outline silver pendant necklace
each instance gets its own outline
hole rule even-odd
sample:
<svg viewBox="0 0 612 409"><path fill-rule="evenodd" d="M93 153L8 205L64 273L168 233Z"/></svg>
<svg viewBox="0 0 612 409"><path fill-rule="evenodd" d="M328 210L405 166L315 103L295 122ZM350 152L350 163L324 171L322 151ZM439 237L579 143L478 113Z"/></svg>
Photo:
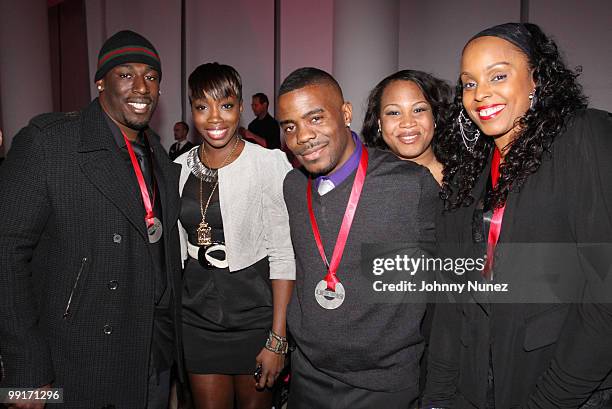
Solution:
<svg viewBox="0 0 612 409"><path fill-rule="evenodd" d="M199 179L205 182L213 184L217 183L218 173L218 169L211 169L204 165L200 159L199 152L198 152L201 147L197 149L194 149L188 154L187 159L187 165L193 174Z"/></svg>

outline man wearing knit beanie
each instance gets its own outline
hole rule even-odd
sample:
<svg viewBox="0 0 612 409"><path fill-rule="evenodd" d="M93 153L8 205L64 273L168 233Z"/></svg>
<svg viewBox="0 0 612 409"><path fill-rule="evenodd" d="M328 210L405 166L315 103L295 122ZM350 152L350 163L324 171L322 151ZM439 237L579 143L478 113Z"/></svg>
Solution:
<svg viewBox="0 0 612 409"><path fill-rule="evenodd" d="M101 408L167 408L172 369L180 364L180 251L176 223L179 212L177 186L180 169L170 162L157 136L148 126L158 101L161 76L161 61L155 47L144 37L132 31L120 31L108 39L100 50L95 78L99 96L80 112L43 114L36 117L16 135L11 149L0 171L0 349L0 388L61 388L64 409ZM17 403L15 407L42 408L45 401Z"/></svg>
<svg viewBox="0 0 612 409"><path fill-rule="evenodd" d="M160 91L159 87L161 79L161 63L157 52L151 43L140 35L132 31L125 30L117 33L108 39L102 47L99 54L95 80L100 96L100 102L104 111L127 135L128 139L133 140L141 129L146 128L156 107Z"/></svg>

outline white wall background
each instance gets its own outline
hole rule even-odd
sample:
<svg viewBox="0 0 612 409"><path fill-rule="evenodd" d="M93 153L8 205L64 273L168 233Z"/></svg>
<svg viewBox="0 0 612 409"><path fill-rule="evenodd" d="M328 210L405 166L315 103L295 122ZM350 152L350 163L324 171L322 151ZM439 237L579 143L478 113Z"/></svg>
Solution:
<svg viewBox="0 0 612 409"><path fill-rule="evenodd" d="M335 0L334 4L333 73L343 89L345 99L351 102L353 107L352 128L357 134L361 131L363 119L367 108L367 98L372 87L381 79L397 70L398 60L398 44L399 0L379 0L375 2L368 0Z"/></svg>
<svg viewBox="0 0 612 409"><path fill-rule="evenodd" d="M48 27L47 8L45 0L31 0L19 2L0 0L0 87L1 123L4 141L3 145L4 149L0 148L0 155L4 156L10 147L13 137L33 116L52 110L52 97L50 55L48 36Z"/></svg>
<svg viewBox="0 0 612 409"><path fill-rule="evenodd" d="M272 111L275 79L280 82L294 69L304 66L319 67L337 76L347 97L356 107L352 129L360 130L363 104L369 90L382 78L396 69L411 68L431 72L454 83L457 76L460 52L468 38L482 29L498 23L520 20L520 0L379 0L279 0L278 64L275 68L274 0L186 0L187 77L199 63L216 61L232 65L242 74L244 97L243 125L253 119L250 103L251 95L261 91L270 96ZM117 31L128 28L143 34L155 45L161 55L163 68L162 95L151 125L162 135L162 143L167 147L173 142L172 127L181 117L181 81L180 0L85 0L86 5L90 71L93 79L98 52L104 40ZM45 48L44 0L1 1L0 26L0 100L6 152L14 135L32 116L50 109L49 76L39 58L48 59L44 52L16 54L16 50ZM545 31L556 39L570 66L580 65L584 68L580 79L592 105L612 112L612 3L608 0L530 0L529 21L542 25ZM91 82L92 97L98 94Z"/></svg>
<svg viewBox="0 0 612 409"><path fill-rule="evenodd" d="M329 0L310 0L306 1L290 0L280 0L280 28L279 32L280 40L280 82L296 69L307 66L315 67L331 73L333 69L334 2Z"/></svg>
<svg viewBox="0 0 612 409"><path fill-rule="evenodd" d="M571 0L531 0L530 5L529 17L530 21L540 25L545 32L555 38L560 50L564 53L569 67L582 66L582 73L578 79L583 86L585 94L589 96L589 105L612 112L612 2L608 0L590 0L579 2Z"/></svg>
<svg viewBox="0 0 612 409"><path fill-rule="evenodd" d="M403 0L400 7L399 52L399 69L412 69L421 70L455 83L458 75L460 54L467 40L473 35L487 27L502 23L520 20L520 0L505 1L475 0L450 1L444 0L431 0L423 1Z"/></svg>
<svg viewBox="0 0 612 409"><path fill-rule="evenodd" d="M233 66L242 77L244 109L241 122L245 128L254 117L250 106L252 94L263 91L272 101L274 97L274 0L228 0L218 1L186 0L187 58L186 78L198 65L209 62L217 62Z"/></svg>

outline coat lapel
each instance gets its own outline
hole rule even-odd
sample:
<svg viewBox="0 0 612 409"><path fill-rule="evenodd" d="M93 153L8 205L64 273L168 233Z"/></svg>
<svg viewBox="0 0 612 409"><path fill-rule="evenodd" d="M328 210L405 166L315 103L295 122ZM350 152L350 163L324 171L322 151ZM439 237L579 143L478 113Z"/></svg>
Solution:
<svg viewBox="0 0 612 409"><path fill-rule="evenodd" d="M83 113L82 134L78 160L81 170L92 184L120 210L139 233L146 239L147 235L144 220L144 211L141 196L133 170L129 168L121 156L119 148L113 138L112 133L107 124L100 106L96 98Z"/></svg>
<svg viewBox="0 0 612 409"><path fill-rule="evenodd" d="M487 186L486 185L489 179L491 164L491 159L488 162L472 190L472 193L476 199L472 205L467 210L465 223L470 227L469 231L471 232L473 216L475 207L481 192L484 192ZM490 314L490 300L487 292L477 291L470 292L475 302L488 314ZM480 272L472 272L468 274L468 280L475 281L483 283L488 281L483 278ZM472 242L472 236L471 233L469 239L472 247L474 245ZM485 242L488 240L485 237Z"/></svg>

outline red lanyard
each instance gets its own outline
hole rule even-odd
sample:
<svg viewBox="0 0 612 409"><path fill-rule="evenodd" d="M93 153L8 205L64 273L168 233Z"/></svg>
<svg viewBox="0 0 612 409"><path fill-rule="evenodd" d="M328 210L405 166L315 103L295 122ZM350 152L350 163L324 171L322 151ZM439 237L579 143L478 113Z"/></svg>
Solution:
<svg viewBox="0 0 612 409"><path fill-rule="evenodd" d="M139 186L140 190L146 213L145 216L145 221L148 228L154 223L154 217L153 206L143 175L142 171L138 163L136 156L129 140L123 131L121 131L130 157L131 161ZM153 195L155 195L155 187L153 187ZM153 196L154 201L155 196Z"/></svg>
<svg viewBox="0 0 612 409"><path fill-rule="evenodd" d="M343 218L341 226L332 255L331 264L328 262L321 239L319 230L314 213L312 205L312 179L309 177L307 185L307 197L308 207L311 225L316 243L320 254L328 270L325 280L327 283L327 288L334 292L339 281L336 275L356 210L364 183L368 162L368 153L366 148L362 146L362 152L359 164L352 188L350 196Z"/></svg>
<svg viewBox="0 0 612 409"><path fill-rule="evenodd" d="M494 209L489 229L487 251L487 259L483 270L483 274L487 279L492 279L492 272L495 250L500 234L502 225L502 221L505 208L505 203L504 206ZM499 168L501 161L501 156L500 151L495 147L491 167L491 178L493 189L497 186L499 175Z"/></svg>

